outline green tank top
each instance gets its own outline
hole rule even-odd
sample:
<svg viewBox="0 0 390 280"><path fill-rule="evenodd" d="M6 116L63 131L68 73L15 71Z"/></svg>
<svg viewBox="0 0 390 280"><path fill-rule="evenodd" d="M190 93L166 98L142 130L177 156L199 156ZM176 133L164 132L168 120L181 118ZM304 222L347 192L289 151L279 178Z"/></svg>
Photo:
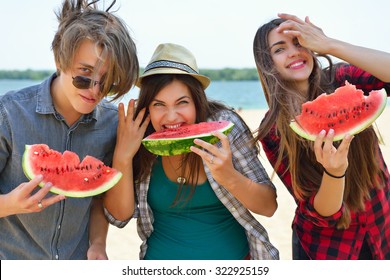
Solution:
<svg viewBox="0 0 390 280"><path fill-rule="evenodd" d="M153 231L147 242L148 247L146 252L145 259L154 260L219 260L228 259L237 260L244 259L249 251L249 247L244 228L240 225L216 196L208 181L200 185L198 185L191 199L177 206L171 207L178 189L177 184L169 180L166 176L163 169L160 156L153 168L148 194L148 203L152 209L154 218Z"/></svg>

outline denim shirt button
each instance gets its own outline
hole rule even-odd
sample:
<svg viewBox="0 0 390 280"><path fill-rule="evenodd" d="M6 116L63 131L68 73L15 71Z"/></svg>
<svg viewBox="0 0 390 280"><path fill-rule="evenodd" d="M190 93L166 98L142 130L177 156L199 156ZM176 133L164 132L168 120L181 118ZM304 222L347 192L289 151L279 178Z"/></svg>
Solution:
<svg viewBox="0 0 390 280"><path fill-rule="evenodd" d="M58 261L59 257L58 254L57 256L56 254L55 257Z"/></svg>

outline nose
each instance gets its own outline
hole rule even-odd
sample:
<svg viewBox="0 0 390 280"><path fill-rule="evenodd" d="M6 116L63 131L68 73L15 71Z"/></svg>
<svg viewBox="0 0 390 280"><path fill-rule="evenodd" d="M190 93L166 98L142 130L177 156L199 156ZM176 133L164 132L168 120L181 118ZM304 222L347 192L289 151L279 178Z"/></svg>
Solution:
<svg viewBox="0 0 390 280"><path fill-rule="evenodd" d="M300 49L296 46L292 46L289 51L289 57L292 57L299 56L300 52Z"/></svg>
<svg viewBox="0 0 390 280"><path fill-rule="evenodd" d="M95 81L93 85L89 88L91 92L92 92L95 97L96 97L100 96L101 92L101 86L100 82L96 81Z"/></svg>
<svg viewBox="0 0 390 280"><path fill-rule="evenodd" d="M172 108L168 108L166 113L166 117L168 122L174 122L176 119L178 114L177 110L173 107Z"/></svg>

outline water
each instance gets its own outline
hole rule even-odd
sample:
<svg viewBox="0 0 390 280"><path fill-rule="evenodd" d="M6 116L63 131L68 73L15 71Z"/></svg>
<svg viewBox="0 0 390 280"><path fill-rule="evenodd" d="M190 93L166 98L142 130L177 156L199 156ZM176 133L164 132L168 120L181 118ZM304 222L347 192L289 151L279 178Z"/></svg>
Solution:
<svg viewBox="0 0 390 280"><path fill-rule="evenodd" d="M206 90L207 96L212 99L221 101L228 105L237 109L239 108L244 109L261 109L268 108L261 88L260 82L256 81L213 81ZM0 80L0 95L1 95L9 91L40 83L40 81L30 80ZM132 98L137 98L139 90L136 86L135 88L131 89L129 93L124 96L121 101L127 103Z"/></svg>
<svg viewBox="0 0 390 280"><path fill-rule="evenodd" d="M267 109L267 104L264 97L261 86L259 81L213 81L206 90L207 96L212 99L221 101L228 105L237 109ZM30 80L0 80L0 96L10 90L14 90L40 83L40 81ZM120 100L126 104L132 98L137 98L139 90L136 86ZM387 106L390 106L390 97L387 101Z"/></svg>

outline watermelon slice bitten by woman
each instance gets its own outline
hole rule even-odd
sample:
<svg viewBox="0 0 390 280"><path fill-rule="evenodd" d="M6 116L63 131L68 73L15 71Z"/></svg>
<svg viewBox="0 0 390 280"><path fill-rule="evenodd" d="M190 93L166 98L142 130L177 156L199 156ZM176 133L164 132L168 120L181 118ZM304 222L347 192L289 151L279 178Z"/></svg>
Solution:
<svg viewBox="0 0 390 280"><path fill-rule="evenodd" d="M26 145L25 151L23 155L22 167L26 176L31 179L40 174L43 175L43 181L39 184L42 188L46 182L51 182L53 186L50 191L57 194L62 194L69 197L84 197L93 196L104 192L111 188L120 180L122 173L114 169L107 166L101 161L91 156L86 156L81 163L77 154L67 150L63 154L59 152L49 148L49 146L44 144L35 144L33 145Z"/></svg>
<svg viewBox="0 0 390 280"><path fill-rule="evenodd" d="M330 129L334 129L334 137L333 141L337 141L343 139L346 134L354 135L362 131L368 127L381 115L387 104L387 95L384 89L371 91L368 96L365 96L362 90L356 89L356 87L346 81L345 85L336 89L334 93L328 94L323 93L314 100L302 104L302 112L290 123L290 127L300 136L309 140L314 141L319 133L324 129L327 133Z"/></svg>
<svg viewBox="0 0 390 280"><path fill-rule="evenodd" d="M215 131L219 131L227 135L232 129L234 125L233 122L222 120L220 121L202 122L194 124L185 125L177 128L164 129L153 133L143 139L142 143L147 150L154 154L164 156L177 155L191 152L190 147L195 145L193 141L196 139L201 139L209 143L213 144L219 141L220 139L210 134Z"/></svg>

